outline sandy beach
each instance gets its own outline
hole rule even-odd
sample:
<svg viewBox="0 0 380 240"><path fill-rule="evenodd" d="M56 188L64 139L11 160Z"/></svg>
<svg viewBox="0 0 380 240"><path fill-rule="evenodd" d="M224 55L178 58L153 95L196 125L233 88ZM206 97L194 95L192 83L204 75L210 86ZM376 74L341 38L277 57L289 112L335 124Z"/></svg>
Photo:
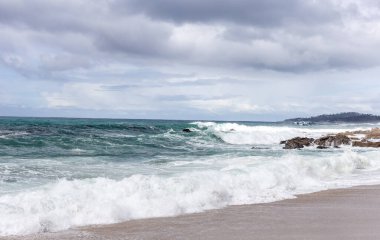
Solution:
<svg viewBox="0 0 380 240"><path fill-rule="evenodd" d="M61 232L38 234L21 237L8 237L0 239L26 240L37 239L298 239L378 239L380 235L380 185L356 187L347 189L331 190L310 194L302 195L295 199L286 200L272 203L240 206L232 206L222 209L174 217L135 220L117 224L85 227Z"/></svg>

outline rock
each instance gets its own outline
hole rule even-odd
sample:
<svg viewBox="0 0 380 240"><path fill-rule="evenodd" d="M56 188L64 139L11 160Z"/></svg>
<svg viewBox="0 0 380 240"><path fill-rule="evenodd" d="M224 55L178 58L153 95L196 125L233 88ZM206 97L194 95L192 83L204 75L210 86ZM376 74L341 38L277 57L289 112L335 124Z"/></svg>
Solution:
<svg viewBox="0 0 380 240"><path fill-rule="evenodd" d="M357 147L368 147L379 148L380 146L380 142L376 142L364 141L354 141L352 144L352 146Z"/></svg>
<svg viewBox="0 0 380 240"><path fill-rule="evenodd" d="M350 137L351 140L361 140L359 138L355 137Z"/></svg>
<svg viewBox="0 0 380 240"><path fill-rule="evenodd" d="M362 138L366 141L372 139L380 139L380 128L374 128L370 130L359 130L350 132L348 131L340 134L343 134L349 137L352 141L357 140L359 141L361 137L362 136L358 137L357 135L364 135L364 138Z"/></svg>
<svg viewBox="0 0 380 240"><path fill-rule="evenodd" d="M372 129L366 134L366 138L369 139L380 139L380 129L378 128L374 128Z"/></svg>
<svg viewBox="0 0 380 240"><path fill-rule="evenodd" d="M185 132L189 132L187 133L192 132L192 131L188 128L186 128L181 131Z"/></svg>
<svg viewBox="0 0 380 240"><path fill-rule="evenodd" d="M350 145L352 142L352 146L357 147L367 147L380 148L380 128L374 128L370 130L362 130L349 132L349 131L344 132L336 134L332 134L325 136L319 138L315 140L311 138L306 138L298 137L284 141L281 141L280 144L285 144L284 149L298 149L302 148L306 146L316 145L318 149L325 149L331 147L338 148L342 145ZM365 135L364 136L358 136L358 134Z"/></svg>
<svg viewBox="0 0 380 240"><path fill-rule="evenodd" d="M313 142L314 140L313 138L309 138L303 137L305 138L297 137L286 141L285 142L285 146L282 148L287 149L298 149L302 148L306 146L310 146Z"/></svg>
<svg viewBox="0 0 380 240"><path fill-rule="evenodd" d="M319 146L328 147L336 147L342 145L348 145L351 143L351 139L345 135L343 134L336 134L338 135L334 135L326 136L322 137L314 141L315 144Z"/></svg>
<svg viewBox="0 0 380 240"><path fill-rule="evenodd" d="M333 141L333 146L336 147L342 145L347 145L351 144L351 139L347 136L343 134L337 134L336 136L335 134L335 139Z"/></svg>
<svg viewBox="0 0 380 240"><path fill-rule="evenodd" d="M318 139L315 140L314 143L319 146L323 146L327 147L328 144L325 143L331 141L330 137L332 136L325 136L323 137L322 137Z"/></svg>
<svg viewBox="0 0 380 240"><path fill-rule="evenodd" d="M327 149L329 147L321 146L317 146L317 149Z"/></svg>

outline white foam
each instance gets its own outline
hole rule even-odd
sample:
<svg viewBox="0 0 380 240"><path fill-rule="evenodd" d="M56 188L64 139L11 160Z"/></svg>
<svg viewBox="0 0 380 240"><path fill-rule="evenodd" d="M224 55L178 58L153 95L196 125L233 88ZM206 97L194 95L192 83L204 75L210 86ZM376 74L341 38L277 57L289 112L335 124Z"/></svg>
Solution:
<svg viewBox="0 0 380 240"><path fill-rule="evenodd" d="M0 131L0 138L7 139L14 137L26 135L29 135L29 133L24 131Z"/></svg>
<svg viewBox="0 0 380 240"><path fill-rule="evenodd" d="M80 153L82 153L87 151L79 148L75 148L70 150L73 152Z"/></svg>
<svg viewBox="0 0 380 240"><path fill-rule="evenodd" d="M379 152L375 151L359 154L350 150L331 155L307 156L288 154L281 157L247 157L226 159L210 164L211 167L169 175L155 176L134 175L117 181L105 178L100 178L68 181L61 180L38 189L0 196L0 235L26 234L44 231L54 231L61 230L76 226L113 223L133 219L164 216L170 216L187 213L199 212L208 209L220 208L228 205L258 203L274 201L293 197L297 194L318 191L323 189L380 182L380 175L376 172L380 158ZM366 173L371 173L369 178Z"/></svg>
<svg viewBox="0 0 380 240"><path fill-rule="evenodd" d="M195 122L191 124L196 124L199 128L206 129L206 131L210 131L227 143L232 144L278 144L280 141L289 139L297 136L304 137L319 137L326 134L343 132L348 129L342 128L338 128L334 129L330 128L303 128L299 127L277 126L250 126L241 124L233 123L224 123L202 122ZM362 130L368 130L372 128L360 127L362 128L356 128L350 129L351 131Z"/></svg>

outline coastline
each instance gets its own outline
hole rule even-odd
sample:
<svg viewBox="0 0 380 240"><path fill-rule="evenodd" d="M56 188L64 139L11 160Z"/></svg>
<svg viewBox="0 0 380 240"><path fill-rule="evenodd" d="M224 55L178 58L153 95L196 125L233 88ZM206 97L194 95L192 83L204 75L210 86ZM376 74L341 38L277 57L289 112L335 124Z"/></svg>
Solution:
<svg viewBox="0 0 380 240"><path fill-rule="evenodd" d="M299 195L298 198L269 203L248 205L230 206L222 209L212 210L200 213L190 214L173 217L169 217L135 220L109 225L87 226L54 233L46 233L23 236L0 237L0 239L9 240L56 239L181 239L308 239L377 239L380 234L380 185L369 185L342 189L328 190L309 194Z"/></svg>

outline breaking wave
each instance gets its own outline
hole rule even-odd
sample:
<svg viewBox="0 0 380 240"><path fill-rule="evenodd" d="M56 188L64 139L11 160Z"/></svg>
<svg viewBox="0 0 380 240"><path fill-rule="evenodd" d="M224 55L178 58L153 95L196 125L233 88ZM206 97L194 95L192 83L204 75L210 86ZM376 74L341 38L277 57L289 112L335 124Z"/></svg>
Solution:
<svg viewBox="0 0 380 240"><path fill-rule="evenodd" d="M198 212L210 209L214 209L236 204L246 204L270 202L290 198L294 198L296 194L313 192L331 188L345 187L362 184L380 183L380 175L376 174L379 167L377 161L380 157L379 153L375 151L360 154L347 150L328 156L324 155L306 156L292 153L277 157L254 156L248 157L239 157L217 161L205 161L204 164L210 164L213 168L189 171L167 175L134 175L118 180L100 177L91 179L73 180L62 179L35 189L0 196L0 235L18 235L49 231L57 231L77 226L114 223L132 219L167 216Z"/></svg>
<svg viewBox="0 0 380 240"><path fill-rule="evenodd" d="M280 141L299 136L304 137L319 137L324 134L344 132L348 129L345 128L308 128L284 126L252 126L234 123L226 123L204 122L193 122L192 124L200 128L213 133L227 143L232 144L278 144ZM359 128L350 128L351 131L358 130L367 130L372 128L370 127L361 127Z"/></svg>

